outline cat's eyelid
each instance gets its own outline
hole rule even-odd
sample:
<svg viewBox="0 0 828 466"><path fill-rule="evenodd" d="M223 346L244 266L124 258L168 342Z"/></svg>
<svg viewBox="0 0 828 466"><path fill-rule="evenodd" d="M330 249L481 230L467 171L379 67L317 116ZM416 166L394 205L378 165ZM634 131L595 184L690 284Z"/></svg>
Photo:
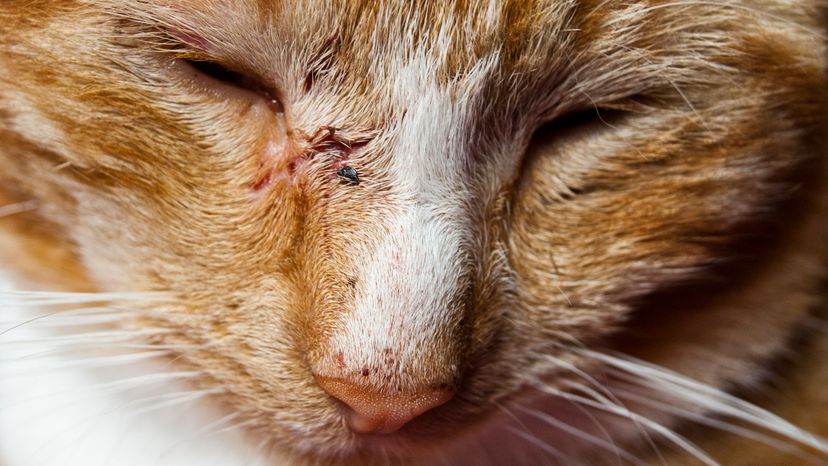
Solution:
<svg viewBox="0 0 828 466"><path fill-rule="evenodd" d="M231 64L227 65L224 61L206 56L200 53L194 53L190 55L184 54L174 59L180 67L184 67L192 80L209 87L219 87L234 88L239 91L256 95L266 100L273 110L279 113L283 113L282 100L278 91L275 86L269 84L257 74Z"/></svg>
<svg viewBox="0 0 828 466"><path fill-rule="evenodd" d="M159 29L160 33L173 61L174 68L182 69L189 79L203 86L208 87L230 86L249 93L256 94L267 100L268 104L280 113L283 109L280 94L276 88L259 74L245 65L229 59L214 51L209 40L195 32L191 28L166 26Z"/></svg>

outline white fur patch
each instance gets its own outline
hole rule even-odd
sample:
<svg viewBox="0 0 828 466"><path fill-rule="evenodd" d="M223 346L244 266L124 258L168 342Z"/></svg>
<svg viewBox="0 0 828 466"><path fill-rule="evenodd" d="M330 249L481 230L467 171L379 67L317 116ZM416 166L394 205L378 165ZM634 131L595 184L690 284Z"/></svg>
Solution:
<svg viewBox="0 0 828 466"><path fill-rule="evenodd" d="M255 447L241 438L238 430L221 433L221 429L230 427L240 420L218 423L226 414L219 414L195 401L187 403L172 403L173 398L163 396L174 392L191 390L164 376L164 363L153 364L147 363L99 368L79 367L78 358L61 351L54 352L56 345L47 332L39 331L37 320L9 331L11 322L22 322L43 312L12 305L3 295L12 290L11 282L0 277L0 428L0 465L9 466L179 466L271 465ZM131 379L135 389L125 390L114 381ZM151 401L140 402L158 396Z"/></svg>
<svg viewBox="0 0 828 466"><path fill-rule="evenodd" d="M382 367L386 354L394 354L401 375L417 373L435 338L444 337L449 322L457 318L449 303L461 293L458 280L463 274L464 244L472 233L469 214L463 206L468 197L464 183L463 163L466 156L465 106L456 102L432 81L431 63L421 57L398 69L398 92L407 94L394 96L401 102L409 102L408 112L398 128L391 169L398 195L396 214L385 223L388 235L379 239L372 251L366 251L360 275L364 279L353 308L347 315L342 329L333 339L333 348L344 353L350 365Z"/></svg>

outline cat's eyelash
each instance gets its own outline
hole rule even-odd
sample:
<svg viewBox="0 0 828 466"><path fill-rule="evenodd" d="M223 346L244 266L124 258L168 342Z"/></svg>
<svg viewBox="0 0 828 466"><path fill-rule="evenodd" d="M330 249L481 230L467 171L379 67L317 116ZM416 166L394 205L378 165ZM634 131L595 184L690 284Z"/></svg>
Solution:
<svg viewBox="0 0 828 466"><path fill-rule="evenodd" d="M241 86L249 88L259 85L253 79L242 73L233 70L217 62L205 60L193 59L185 59L181 60L197 71L205 75L218 81L233 85Z"/></svg>
<svg viewBox="0 0 828 466"><path fill-rule="evenodd" d="M218 60L197 56L185 56L175 58L176 64L185 69L187 73L196 81L205 86L220 88L225 86L236 91L241 91L264 99L273 110L279 113L283 112L281 100L276 89L254 74L229 66Z"/></svg>

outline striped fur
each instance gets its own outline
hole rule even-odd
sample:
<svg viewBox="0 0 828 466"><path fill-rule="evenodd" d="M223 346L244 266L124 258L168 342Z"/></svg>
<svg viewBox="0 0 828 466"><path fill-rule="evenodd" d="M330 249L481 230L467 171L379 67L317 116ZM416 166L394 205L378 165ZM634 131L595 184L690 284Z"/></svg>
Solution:
<svg viewBox="0 0 828 466"><path fill-rule="evenodd" d="M246 431L297 463L465 463L604 461L604 455L634 463L662 444L679 455L734 455L726 437L711 432L687 433L701 445L697 451L668 434L695 416L709 421L729 407L720 396L766 387L777 370L793 385L766 402L816 434L828 434L828 426L802 413L820 402L827 420L822 368L824 337L807 330L824 298L827 222L825 5L818 0L636 1L551 0L403 1L5 0L0 7L0 200L30 207L0 218L3 262L31 287L52 291L163 292L170 300L134 305L148 314L117 321L119 330L164 329L140 342L180 348L167 366L197 373L193 387L211 392L215 404L247 421ZM458 391L455 399L415 420L398 435L377 441L348 431L337 402L317 387L312 374L334 377L362 374L366 388L403 392L431 380ZM793 460L826 458L826 444L759 414L752 418L794 446ZM242 89L203 77L187 61L216 62L256 82ZM638 358L689 378L714 392L667 383L664 374L648 372ZM590 379L611 392L632 392L624 407L589 386ZM358 171L361 183L349 186L335 173L346 165ZM509 436L499 452L474 447ZM580 431L562 430L543 416L552 416Z"/></svg>

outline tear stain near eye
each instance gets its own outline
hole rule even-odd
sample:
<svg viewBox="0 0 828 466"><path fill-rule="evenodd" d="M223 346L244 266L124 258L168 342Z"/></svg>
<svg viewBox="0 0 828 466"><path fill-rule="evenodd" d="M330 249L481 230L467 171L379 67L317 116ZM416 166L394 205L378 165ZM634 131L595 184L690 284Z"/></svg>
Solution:
<svg viewBox="0 0 828 466"><path fill-rule="evenodd" d="M304 190L305 184L302 178L305 167L309 160L308 154L302 154L294 156L287 160L280 162L275 158L266 153L261 156L259 161L255 179L250 185L252 191L258 195L260 195L275 183L281 181L289 183ZM291 149L285 149L286 152L292 152Z"/></svg>
<svg viewBox="0 0 828 466"><path fill-rule="evenodd" d="M268 172L263 178L259 180L253 185L252 189L257 192L259 192L270 186L272 179L272 175Z"/></svg>
<svg viewBox="0 0 828 466"><path fill-rule="evenodd" d="M267 148L263 151L258 159L254 179L250 184L251 190L258 194L273 184L275 174L274 168L278 163L279 156L285 151L284 145L275 144L272 141L268 143Z"/></svg>

